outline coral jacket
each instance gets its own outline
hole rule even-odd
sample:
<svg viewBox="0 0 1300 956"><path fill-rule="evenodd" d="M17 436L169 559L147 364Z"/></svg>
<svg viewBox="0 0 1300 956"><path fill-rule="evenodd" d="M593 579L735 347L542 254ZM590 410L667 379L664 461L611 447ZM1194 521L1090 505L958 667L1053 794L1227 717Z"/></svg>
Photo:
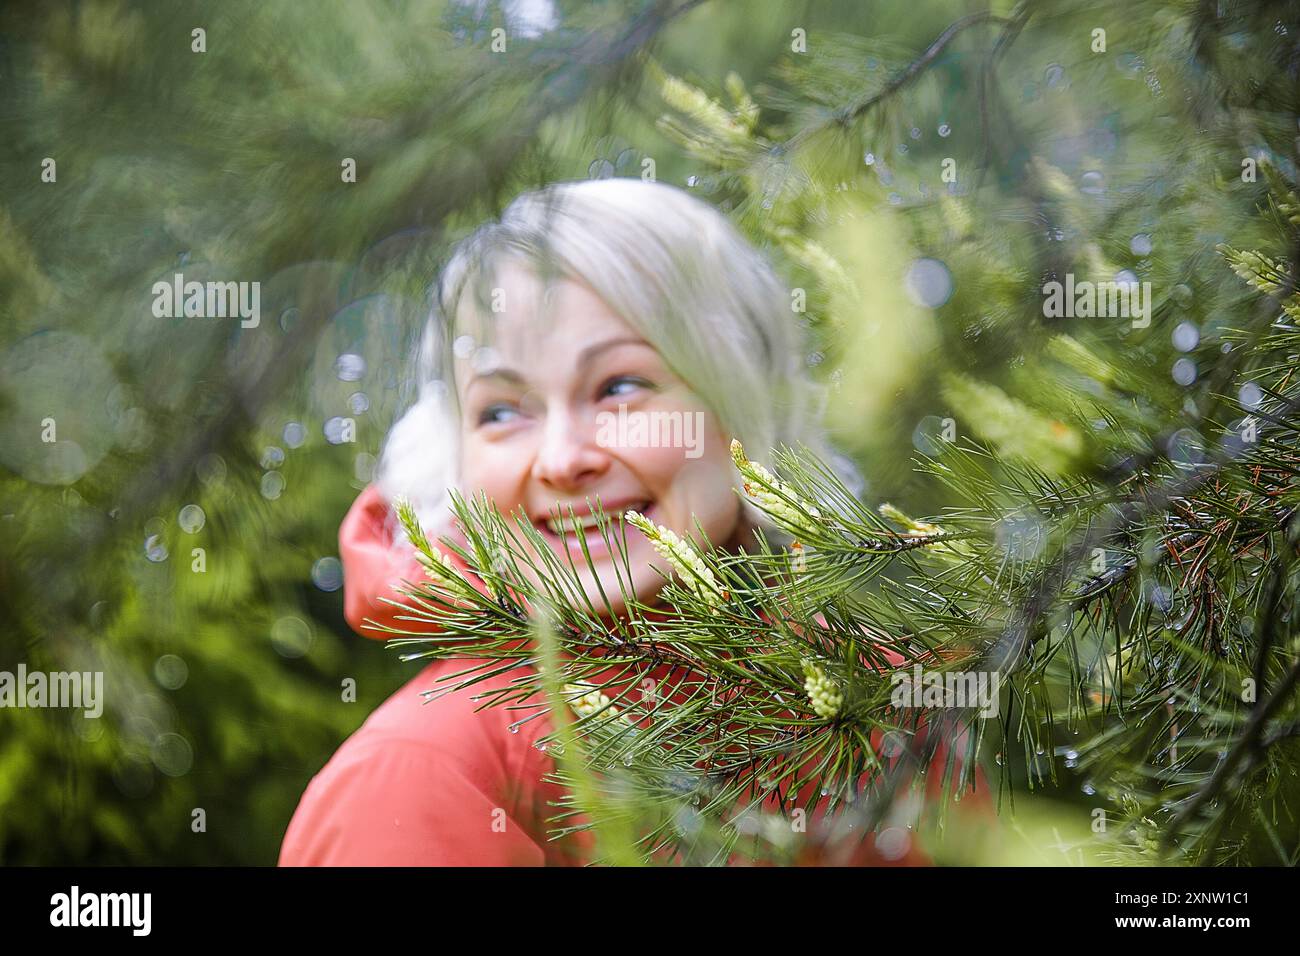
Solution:
<svg viewBox="0 0 1300 956"><path fill-rule="evenodd" d="M517 680L517 670L497 675L473 686L426 700L422 692L449 686L446 681L480 661L456 656L429 664L374 712L310 782L289 825L281 848L280 865L442 866L573 865L588 862L593 851L590 833L580 832L549 842L546 823L563 794L560 786L546 779L555 769L555 759L534 744L555 728L545 710L513 710L506 706L486 706L474 697ZM366 620L403 629L402 611L383 600L401 598L392 588L403 580L420 581L424 574L409 548L394 546L387 503L373 486L359 496L340 528L340 552L345 572L345 616L352 627L367 636L382 638L384 634L362 626ZM878 852L869 836L852 863L914 865L929 862L900 828L886 853ZM826 801L821 801L809 823L822 817ZM799 807L812 803L811 794L800 794ZM976 796L988 794L981 779Z"/></svg>

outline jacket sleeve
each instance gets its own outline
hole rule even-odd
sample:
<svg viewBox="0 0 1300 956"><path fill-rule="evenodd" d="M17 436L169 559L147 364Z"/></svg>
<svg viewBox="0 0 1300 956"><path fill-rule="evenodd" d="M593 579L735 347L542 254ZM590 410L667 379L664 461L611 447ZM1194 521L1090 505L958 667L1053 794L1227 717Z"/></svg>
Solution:
<svg viewBox="0 0 1300 956"><path fill-rule="evenodd" d="M540 866L546 862L546 852L523 821L511 817L513 810L464 767L415 742L387 740L383 746L352 753L346 761L333 761L312 780L286 832L278 864L282 866Z"/></svg>

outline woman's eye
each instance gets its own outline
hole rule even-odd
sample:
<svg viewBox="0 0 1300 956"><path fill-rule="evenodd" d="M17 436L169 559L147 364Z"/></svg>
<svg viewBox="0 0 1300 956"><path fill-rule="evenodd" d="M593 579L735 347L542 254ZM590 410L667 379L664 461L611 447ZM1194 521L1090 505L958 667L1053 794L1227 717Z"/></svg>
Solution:
<svg viewBox="0 0 1300 956"><path fill-rule="evenodd" d="M486 407L479 413L477 421L478 425L496 424L508 421L514 416L518 414L518 409L512 405L500 403L496 403Z"/></svg>
<svg viewBox="0 0 1300 956"><path fill-rule="evenodd" d="M638 389L647 388L653 388L652 383L645 379L635 376L619 376L607 382L602 388L602 395L627 395Z"/></svg>

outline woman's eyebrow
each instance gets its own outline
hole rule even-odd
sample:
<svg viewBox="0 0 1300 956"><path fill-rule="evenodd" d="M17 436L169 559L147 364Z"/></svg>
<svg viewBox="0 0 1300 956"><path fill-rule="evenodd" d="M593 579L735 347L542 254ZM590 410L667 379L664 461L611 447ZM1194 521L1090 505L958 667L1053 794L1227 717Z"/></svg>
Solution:
<svg viewBox="0 0 1300 956"><path fill-rule="evenodd" d="M607 340L590 345L579 352L577 358L579 364L586 363L598 354L616 346L630 344L651 347L645 340L634 336L627 336Z"/></svg>
<svg viewBox="0 0 1300 956"><path fill-rule="evenodd" d="M512 369L498 367L488 372L482 373L475 373L471 375L467 383L467 388L477 382L498 379L510 384L522 387L527 383L523 375Z"/></svg>
<svg viewBox="0 0 1300 956"><path fill-rule="evenodd" d="M587 363L597 355L612 348L622 345L637 345L651 347L645 340L634 336L626 336L595 343L586 347L577 354L577 363L581 365ZM523 387L528 384L524 375L510 368L496 367L490 371L471 375L467 383L467 388L477 382L496 379L512 385Z"/></svg>

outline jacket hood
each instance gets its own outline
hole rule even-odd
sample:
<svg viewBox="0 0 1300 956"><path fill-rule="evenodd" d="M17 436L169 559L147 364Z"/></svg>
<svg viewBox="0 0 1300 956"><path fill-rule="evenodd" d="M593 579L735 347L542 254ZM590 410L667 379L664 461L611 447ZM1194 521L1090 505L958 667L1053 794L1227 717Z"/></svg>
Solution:
<svg viewBox="0 0 1300 956"><path fill-rule="evenodd" d="M394 538L395 525L390 504L375 485L369 485L355 501L341 524L339 534L339 552L344 574L344 614L348 624L358 633L371 639L384 640L394 636L373 626L377 625L407 630L426 630L428 625L398 619L406 611L386 602L404 600L396 589L405 581L417 583L425 580L425 572L408 543ZM444 551L455 567L477 585L477 580L458 556Z"/></svg>

